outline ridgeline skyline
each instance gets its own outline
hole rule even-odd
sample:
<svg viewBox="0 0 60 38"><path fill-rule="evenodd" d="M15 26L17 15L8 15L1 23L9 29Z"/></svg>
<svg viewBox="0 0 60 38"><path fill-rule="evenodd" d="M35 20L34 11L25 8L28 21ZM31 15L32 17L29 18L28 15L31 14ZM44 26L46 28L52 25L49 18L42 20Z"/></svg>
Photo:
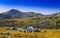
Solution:
<svg viewBox="0 0 60 38"><path fill-rule="evenodd" d="M0 13L5 12L12 9L16 9L23 12L32 12L45 14L48 15L46 14L51 14L55 13L60 12L60 0L0 0Z"/></svg>

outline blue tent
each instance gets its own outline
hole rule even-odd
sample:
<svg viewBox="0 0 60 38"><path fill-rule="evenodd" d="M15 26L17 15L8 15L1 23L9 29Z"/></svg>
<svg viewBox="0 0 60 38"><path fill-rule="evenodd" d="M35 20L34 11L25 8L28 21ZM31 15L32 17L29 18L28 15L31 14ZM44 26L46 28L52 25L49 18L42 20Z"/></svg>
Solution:
<svg viewBox="0 0 60 38"><path fill-rule="evenodd" d="M29 31L33 31L35 29L31 26L29 27L28 28Z"/></svg>

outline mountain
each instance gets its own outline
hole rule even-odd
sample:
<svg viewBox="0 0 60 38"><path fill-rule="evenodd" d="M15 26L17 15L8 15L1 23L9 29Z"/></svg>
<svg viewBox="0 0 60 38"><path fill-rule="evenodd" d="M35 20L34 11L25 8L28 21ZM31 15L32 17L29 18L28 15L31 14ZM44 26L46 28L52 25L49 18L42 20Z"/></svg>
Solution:
<svg viewBox="0 0 60 38"><path fill-rule="evenodd" d="M14 18L19 18L28 17L41 16L46 16L47 18L52 17L56 17L60 18L60 12L58 13L48 15L44 15L40 13L30 12L22 12L18 10L14 9L12 9L6 12L0 13L0 19L4 18L2 19Z"/></svg>
<svg viewBox="0 0 60 38"><path fill-rule="evenodd" d="M48 18L51 18L60 19L60 12L57 13L48 15L44 15Z"/></svg>
<svg viewBox="0 0 60 38"><path fill-rule="evenodd" d="M40 28L50 28L48 29L55 28L60 28L60 12L53 14L48 15L44 15L40 13L30 12L22 12L18 10L14 9L12 9L8 11L3 13L0 13L0 26L12 26L13 25L13 21L15 25L13 26L22 27L27 27L32 25L32 26ZM14 18L12 19L9 18ZM16 18L18 19L15 19ZM8 19L8 20L7 21L7 19Z"/></svg>
<svg viewBox="0 0 60 38"><path fill-rule="evenodd" d="M29 17L31 16L34 16L37 15L35 16L39 15L43 15L39 13L29 12L22 12L18 10L14 9L12 9L8 11L0 14L0 18L15 18L26 17L30 16Z"/></svg>

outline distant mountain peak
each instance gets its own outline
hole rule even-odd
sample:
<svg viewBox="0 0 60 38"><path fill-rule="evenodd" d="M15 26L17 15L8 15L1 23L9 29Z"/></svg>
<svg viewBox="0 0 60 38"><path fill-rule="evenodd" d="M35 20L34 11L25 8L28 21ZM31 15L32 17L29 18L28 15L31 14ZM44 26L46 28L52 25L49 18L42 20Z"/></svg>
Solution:
<svg viewBox="0 0 60 38"><path fill-rule="evenodd" d="M19 10L13 9L9 10L12 11L17 11Z"/></svg>
<svg viewBox="0 0 60 38"><path fill-rule="evenodd" d="M21 11L14 9L12 9L7 12L11 13L20 13Z"/></svg>

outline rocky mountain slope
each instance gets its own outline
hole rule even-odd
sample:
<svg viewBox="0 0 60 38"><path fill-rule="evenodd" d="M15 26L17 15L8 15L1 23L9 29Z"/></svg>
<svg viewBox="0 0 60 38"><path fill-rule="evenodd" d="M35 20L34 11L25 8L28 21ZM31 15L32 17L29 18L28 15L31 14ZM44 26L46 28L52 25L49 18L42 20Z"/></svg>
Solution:
<svg viewBox="0 0 60 38"><path fill-rule="evenodd" d="M22 27L27 28L25 27L31 26L41 28L46 28L50 29L55 28L53 29L58 28L60 28L60 12L53 14L48 15L44 15L40 13L28 12L22 12L18 10L14 9L12 9L8 11L3 13L0 13L0 26L11 26Z"/></svg>
<svg viewBox="0 0 60 38"><path fill-rule="evenodd" d="M0 18L10 18L8 17L13 18L17 18L30 16L41 15L43 14L31 12L22 12L18 10L14 9L12 9L8 11L0 14Z"/></svg>

